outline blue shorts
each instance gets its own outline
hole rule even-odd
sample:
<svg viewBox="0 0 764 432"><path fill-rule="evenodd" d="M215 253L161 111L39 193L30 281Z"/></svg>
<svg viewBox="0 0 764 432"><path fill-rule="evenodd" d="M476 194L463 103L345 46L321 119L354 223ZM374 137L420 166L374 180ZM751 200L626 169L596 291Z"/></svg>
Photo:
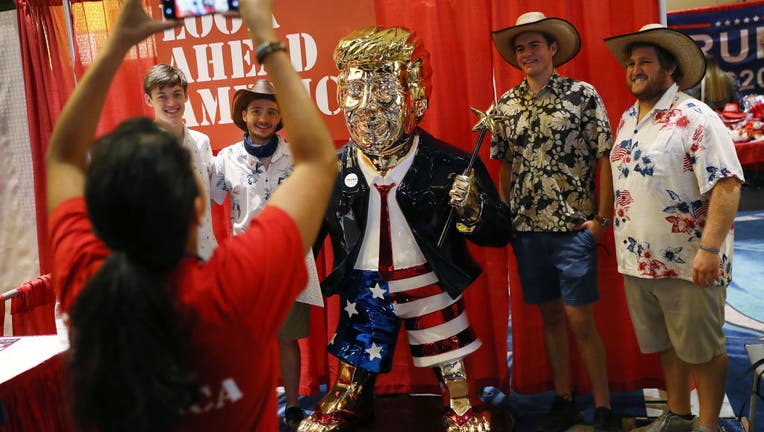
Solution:
<svg viewBox="0 0 764 432"><path fill-rule="evenodd" d="M597 286L597 243L591 233L586 228L579 231L563 232L516 232L516 236L511 243L515 254L525 302L529 304L541 304L560 298L565 305L578 306L592 304L600 298Z"/></svg>

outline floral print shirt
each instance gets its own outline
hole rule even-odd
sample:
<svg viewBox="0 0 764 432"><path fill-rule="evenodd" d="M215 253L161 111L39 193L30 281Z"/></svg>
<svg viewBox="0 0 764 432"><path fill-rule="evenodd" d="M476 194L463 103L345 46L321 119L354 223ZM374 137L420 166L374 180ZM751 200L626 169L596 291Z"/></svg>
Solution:
<svg viewBox="0 0 764 432"><path fill-rule="evenodd" d="M526 80L503 95L497 105L497 114L507 117L492 140L490 158L511 164L510 205L513 227L519 231L564 232L593 217L597 210L594 179L598 158L608 154L612 145L612 135L605 106L594 87L587 83L560 76L554 71L549 81L537 94L533 93Z"/></svg>
<svg viewBox="0 0 764 432"><path fill-rule="evenodd" d="M622 115L617 131L616 143L610 155L615 194L614 228L618 269L624 274L647 279L674 278L692 281L693 261L698 249L707 215L710 192L718 180L729 177L736 177L742 181L743 173L730 134L715 112L706 105L678 90L675 83L662 96L651 111L638 122L638 107L636 103ZM721 263L723 275L718 284L727 285L731 278L733 231L732 226L721 249Z"/></svg>
<svg viewBox="0 0 764 432"><path fill-rule="evenodd" d="M223 148L214 159L210 175L211 199L220 205L224 202L226 194L230 192L231 202L231 219L234 236L247 229L252 218L261 211L274 191L291 173L293 169L293 158L286 142L280 135L278 146L272 157L267 170L259 159L247 152L242 141Z"/></svg>

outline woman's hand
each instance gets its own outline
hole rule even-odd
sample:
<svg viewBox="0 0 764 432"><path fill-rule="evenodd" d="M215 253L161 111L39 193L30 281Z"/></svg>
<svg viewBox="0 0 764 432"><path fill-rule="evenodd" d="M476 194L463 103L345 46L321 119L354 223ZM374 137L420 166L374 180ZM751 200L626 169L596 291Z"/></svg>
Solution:
<svg viewBox="0 0 764 432"><path fill-rule="evenodd" d="M115 25L110 41L129 48L156 33L164 31L164 30L182 25L182 21L174 20L164 21L152 20L143 7L141 0L125 0Z"/></svg>

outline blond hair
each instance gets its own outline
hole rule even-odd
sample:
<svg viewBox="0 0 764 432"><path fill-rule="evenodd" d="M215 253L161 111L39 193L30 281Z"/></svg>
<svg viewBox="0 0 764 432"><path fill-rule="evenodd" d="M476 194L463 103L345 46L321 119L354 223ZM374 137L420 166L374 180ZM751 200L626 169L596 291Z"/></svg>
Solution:
<svg viewBox="0 0 764 432"><path fill-rule="evenodd" d="M703 84L704 98L704 102L711 104L720 104L728 102L736 102L735 88L733 79L724 71L720 67L715 57L710 54L706 54L706 62L707 66Z"/></svg>

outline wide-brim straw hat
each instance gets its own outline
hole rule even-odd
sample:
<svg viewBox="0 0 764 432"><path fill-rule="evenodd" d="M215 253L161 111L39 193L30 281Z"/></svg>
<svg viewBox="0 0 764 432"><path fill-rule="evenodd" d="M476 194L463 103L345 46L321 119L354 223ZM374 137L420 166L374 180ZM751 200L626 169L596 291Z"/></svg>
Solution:
<svg viewBox="0 0 764 432"><path fill-rule="evenodd" d="M557 18L548 18L541 12L527 12L518 17L514 26L492 32L494 43L498 51L509 64L516 68L521 69L517 61L513 42L517 35L527 32L537 32L547 34L557 42L558 49L553 58L553 65L557 67L567 62L576 56L581 46L581 41L579 33L571 23L563 19Z"/></svg>
<svg viewBox="0 0 764 432"><path fill-rule="evenodd" d="M706 64L704 55L693 39L681 32L668 28L661 24L647 24L636 32L606 38L605 42L610 51L623 66L627 63L629 54L626 49L634 42L647 43L659 46L674 56L683 75L677 83L680 90L691 88L701 81L705 73Z"/></svg>
<svg viewBox="0 0 764 432"><path fill-rule="evenodd" d="M258 99L268 99L277 102L276 97L275 90L271 82L262 78L248 88L238 90L233 97L232 108L232 115L234 123L244 132L248 131L246 123L242 117L242 113L253 100ZM282 122L279 122L275 130L276 132L282 128Z"/></svg>

